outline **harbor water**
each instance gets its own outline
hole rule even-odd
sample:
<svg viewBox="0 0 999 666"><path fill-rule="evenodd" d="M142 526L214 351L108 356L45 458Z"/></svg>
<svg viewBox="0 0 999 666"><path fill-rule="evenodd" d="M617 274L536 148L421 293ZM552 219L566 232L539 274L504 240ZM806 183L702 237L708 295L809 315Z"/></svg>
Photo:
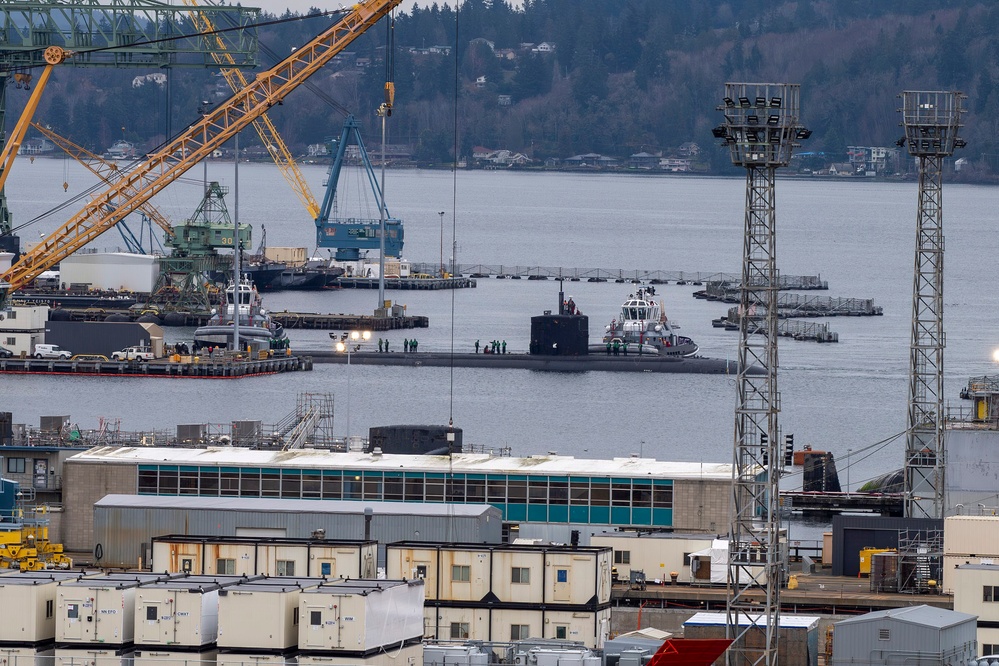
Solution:
<svg viewBox="0 0 999 666"><path fill-rule="evenodd" d="M337 404L336 433L346 434L346 395L350 391L350 432L361 436L373 425L453 423L464 430L465 442L522 455L552 451L578 457L647 456L662 460L730 462L734 427L735 379L711 375L604 373L563 374L528 371L321 365L313 371L235 380L4 376L2 410L13 412L15 422L36 425L41 415L69 414L82 428L96 428L99 418L120 419L122 430L171 429L180 424L257 419L273 424L293 409L299 393L333 393ZM829 283L828 296L871 298L885 310L882 317L842 317L829 320L840 341L830 345L781 338L779 382L782 432L794 434L796 443L836 454L842 480L854 487L901 465L904 445L917 184L848 179L815 180L779 179L777 186L778 265L783 274L819 275ZM462 172L389 170L386 186L391 214L404 220L407 260L450 263L454 239L459 263L584 268L739 272L745 197L744 174L734 168L729 178L477 171ZM999 340L995 324L999 246L994 217L998 189L945 183L943 200L947 258L945 263L946 399L956 406L967 377L998 371L991 355ZM405 338L417 337L420 351L472 351L475 341L505 340L510 351L527 351L531 316L557 307L558 282L481 278L476 288L458 291L387 291L387 297L406 305L408 314L429 316L430 328L381 334L399 351ZM273 165L240 165L240 221L254 226L254 245L264 225L270 246L314 246L314 226ZM93 182L80 169L56 158L17 163L6 187L17 226L64 202ZM657 286L669 318L700 345L702 356L735 359L738 334L710 326L730 305L693 299L697 285ZM268 293L263 304L271 310L368 314L376 306L376 290ZM590 319L590 338L598 338L634 285L566 281L564 290ZM190 216L202 193L200 166L153 201L171 221ZM45 235L82 206L78 203L21 231L22 243ZM327 331L289 331L295 351L331 348ZM233 186L232 164L212 163L207 177ZM305 165L302 172L320 197L326 167ZM94 244L102 249L120 245L117 232L109 231ZM167 329L168 340L182 340L191 330ZM791 475L786 487L800 486L800 476Z"/></svg>

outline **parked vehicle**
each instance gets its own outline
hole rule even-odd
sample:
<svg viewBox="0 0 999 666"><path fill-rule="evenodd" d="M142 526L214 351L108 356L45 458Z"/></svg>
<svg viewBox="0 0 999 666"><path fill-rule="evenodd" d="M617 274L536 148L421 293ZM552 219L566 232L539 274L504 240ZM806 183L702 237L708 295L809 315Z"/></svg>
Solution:
<svg viewBox="0 0 999 666"><path fill-rule="evenodd" d="M72 355L71 351L65 350L54 344L35 344L35 350L34 357L38 359L46 358L53 359L69 359Z"/></svg>
<svg viewBox="0 0 999 666"><path fill-rule="evenodd" d="M2 346L0 346L0 358L10 358L14 356L14 352L13 351Z"/></svg>
<svg viewBox="0 0 999 666"><path fill-rule="evenodd" d="M149 347L131 346L112 353L112 359L116 361L138 360L139 361L151 361L156 357Z"/></svg>

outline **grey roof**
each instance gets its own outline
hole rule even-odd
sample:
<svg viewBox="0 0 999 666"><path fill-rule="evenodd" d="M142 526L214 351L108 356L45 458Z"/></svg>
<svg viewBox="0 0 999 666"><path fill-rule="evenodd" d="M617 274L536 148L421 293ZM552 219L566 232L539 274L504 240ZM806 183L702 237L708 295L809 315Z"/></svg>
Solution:
<svg viewBox="0 0 999 666"><path fill-rule="evenodd" d="M864 615L843 620L837 623L838 625L849 624L856 624L889 619L904 623L917 625L935 629L942 629L977 620L977 616L965 613L924 605L919 605L872 612Z"/></svg>
<svg viewBox="0 0 999 666"><path fill-rule="evenodd" d="M492 513L500 515L499 510L487 504L418 503L343 500L311 500L270 498L170 496L134 495L111 494L105 496L94 504L95 508L124 508L147 509L151 508L174 509L203 509L215 511L261 511L272 512L346 514L362 514L366 508L371 508L374 515L409 515L432 516L474 517Z"/></svg>
<svg viewBox="0 0 999 666"><path fill-rule="evenodd" d="M331 595L364 594L383 591L392 588L402 586L423 585L423 579L415 579L411 581L396 579L367 580L361 579L331 580L321 586L302 591L306 594L327 594Z"/></svg>

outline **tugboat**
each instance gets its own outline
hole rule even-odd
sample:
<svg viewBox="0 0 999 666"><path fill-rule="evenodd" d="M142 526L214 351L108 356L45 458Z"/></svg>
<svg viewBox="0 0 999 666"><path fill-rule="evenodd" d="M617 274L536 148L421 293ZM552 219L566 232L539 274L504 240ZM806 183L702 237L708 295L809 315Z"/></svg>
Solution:
<svg viewBox="0 0 999 666"><path fill-rule="evenodd" d="M239 333L241 341L251 342L263 350L280 349L288 347L288 339L283 327L272 321L267 311L262 308L262 302L257 290L249 278L243 276L237 285L230 281L225 291L224 301L205 326L199 327L194 334L194 350L198 350L209 347L231 349L233 345L234 323L237 311L234 305L238 303Z"/></svg>
<svg viewBox="0 0 999 666"><path fill-rule="evenodd" d="M640 288L623 303L619 319L614 319L606 328L601 345L591 345L591 351L604 352L609 344L619 348L627 345L633 353L655 353L662 356L689 357L696 354L698 347L691 338L676 334L679 325L668 321L661 301L657 302L652 298L655 294L654 286Z"/></svg>

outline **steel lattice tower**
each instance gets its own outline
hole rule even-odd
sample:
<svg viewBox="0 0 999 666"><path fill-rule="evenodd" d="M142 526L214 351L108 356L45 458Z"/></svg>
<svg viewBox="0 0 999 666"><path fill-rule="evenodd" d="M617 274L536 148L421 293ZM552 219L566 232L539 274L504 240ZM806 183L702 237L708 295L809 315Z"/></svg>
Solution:
<svg viewBox="0 0 999 666"><path fill-rule="evenodd" d="M779 446L777 372L777 309L778 275L775 259L775 169L788 165L797 140L807 138L811 132L799 124L800 87L796 84L762 83L728 83L725 88L724 104L717 109L724 112L725 122L712 131L730 148L732 163L747 169L745 224L740 301L739 346L733 458L733 488L728 567L727 636L735 640L729 652L729 664L776 664L780 602L779 595L784 576L779 537L778 493L782 458ZM760 603L761 588L765 596Z"/></svg>
<svg viewBox="0 0 999 666"><path fill-rule="evenodd" d="M910 352L909 394L904 472L905 512L907 517L942 518L945 512L944 480L945 460L943 410L943 355L945 344L943 325L943 276L944 242L942 226L942 163L955 149L967 145L958 135L961 125L963 93L955 92L902 92L905 137L898 144L907 143L909 154L917 159L919 168L919 206L917 217Z"/></svg>

